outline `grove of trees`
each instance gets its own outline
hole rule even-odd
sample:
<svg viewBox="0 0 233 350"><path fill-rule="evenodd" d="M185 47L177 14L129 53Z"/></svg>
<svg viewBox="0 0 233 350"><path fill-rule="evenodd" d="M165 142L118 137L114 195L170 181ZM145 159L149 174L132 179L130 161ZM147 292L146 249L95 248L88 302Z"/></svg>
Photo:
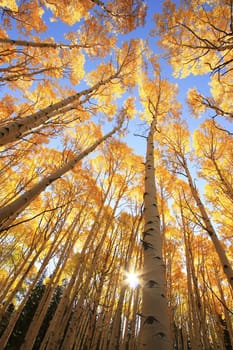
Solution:
<svg viewBox="0 0 233 350"><path fill-rule="evenodd" d="M146 0L0 0L0 7L0 304L0 350L231 350L233 346L233 135L232 129L233 113L233 0ZM182 99L179 92L187 80L189 84ZM130 283L131 275L137 275L137 283ZM135 148L129 145L129 138L134 138ZM145 154L136 150L140 144ZM203 83L197 87L195 78Z"/></svg>

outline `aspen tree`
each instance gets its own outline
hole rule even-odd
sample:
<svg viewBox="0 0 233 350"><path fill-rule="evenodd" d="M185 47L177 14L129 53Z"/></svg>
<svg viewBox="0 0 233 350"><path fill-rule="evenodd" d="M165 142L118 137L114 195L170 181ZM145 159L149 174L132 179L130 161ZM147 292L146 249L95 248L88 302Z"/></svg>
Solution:
<svg viewBox="0 0 233 350"><path fill-rule="evenodd" d="M218 0L209 2L207 1L194 0L191 2L181 2L176 8L176 4L169 0L163 3L163 13L155 15L156 27L155 32L161 36L160 43L167 52L171 64L172 64L175 74L184 77L190 74L203 74L206 72L218 73L219 76L230 73L232 69L232 44L229 39L232 35L232 2Z"/></svg>
<svg viewBox="0 0 233 350"><path fill-rule="evenodd" d="M233 289L233 271L228 257L213 225L204 204L200 197L199 192L194 182L189 168L186 154L189 146L188 138L189 134L188 130L180 122L173 123L173 127L170 131L163 134L163 143L167 149L168 152L173 155L173 159L176 161L172 163L175 168L175 171L179 171L181 168L181 173L183 173L186 177L193 197L199 210L202 222L202 226L207 233L211 240L214 246L219 258L222 268L229 283Z"/></svg>
<svg viewBox="0 0 233 350"><path fill-rule="evenodd" d="M55 114L59 113L66 106L78 101L81 103L83 103L78 100L83 96L88 97L86 96L91 95L95 92L102 86L108 83L117 78L120 73L122 66L118 71L102 81L99 82L90 88L87 89L68 97L60 101L50 105L45 108L38 111L19 120L20 121L11 122L0 128L0 145L2 146L8 143L13 142L18 140L24 136L24 134L28 135L28 132L40 126L51 118L51 113L55 112ZM72 109L72 106L69 108Z"/></svg>
<svg viewBox="0 0 233 350"><path fill-rule="evenodd" d="M221 284L221 278L219 275L218 271L216 271L216 276L217 286L219 291L220 299L224 307L223 308L223 313L226 321L227 327L229 334L231 346L233 347L233 326L231 320L232 312L225 306L227 305L226 298L224 294L223 288Z"/></svg>
<svg viewBox="0 0 233 350"><path fill-rule="evenodd" d="M113 175L111 173L109 183L103 194L103 197L99 206L93 222L76 263L72 275L61 299L57 309L41 345L41 349L47 349L47 347L52 348L58 346L62 340L62 336L72 311L73 302L77 294L81 293L82 301L85 296L85 291L81 288L80 292L80 285L82 282L85 275L86 266L90 258L92 259L92 255L89 256L88 251L90 254L90 249L96 251L95 260L99 257L98 255L99 249L98 242L96 243L97 247L95 249L94 244L98 238L98 234L101 229L101 224L104 218L104 210L109 200L108 198L112 187ZM87 318L85 318L78 332L80 337L80 335L84 326L83 331L87 332ZM72 328L70 331L72 336L67 340L68 342L73 341ZM86 270L89 275L93 272L91 268ZM101 239L101 243L103 245L106 232ZM106 223L106 228L111 224L111 220ZM85 279L84 279L84 285L90 281ZM80 302L77 307L79 311ZM74 317L74 322L78 321ZM75 328L73 332L77 331ZM82 343L80 338L80 342Z"/></svg>
<svg viewBox="0 0 233 350"><path fill-rule="evenodd" d="M51 245L48 253L45 257L34 279L30 285L23 300L15 313L1 337L0 342L0 347L3 348L7 345L7 342L22 311L31 293L37 282L46 268L52 256L57 250L57 245L56 244L52 245ZM36 259L41 251L38 251L29 267L30 268L35 263ZM12 293L16 293L17 289L15 288ZM24 277L23 275L22 278L24 278L27 272L26 270ZM59 246L60 244L60 239L59 241ZM12 295L9 296L12 298Z"/></svg>
<svg viewBox="0 0 233 350"><path fill-rule="evenodd" d="M223 270L232 288L233 288L233 270L230 264L229 260L213 226L204 205L202 202L197 189L193 181L188 167L185 158L183 158L183 160L184 164L183 164L185 172L187 176L191 191L193 196L200 211L202 219L203 219L205 229L207 232L213 243L220 260Z"/></svg>
<svg viewBox="0 0 233 350"><path fill-rule="evenodd" d="M57 264L53 272L52 276L49 277L49 281L46 285L46 289L34 315L31 323L28 330L24 341L20 349L32 349L38 333L43 321L49 306L49 304L55 291L56 286L58 285L66 263L70 256L79 235L80 235L80 231L76 229L81 215L87 203L85 202L71 224L65 232L65 241L62 248Z"/></svg>
<svg viewBox="0 0 233 350"><path fill-rule="evenodd" d="M188 291L188 295L190 315L190 322L193 326L193 330L190 328L190 335L192 346L196 349L203 349L208 347L207 340L205 334L205 330L203 326L205 322L204 316L203 305L200 296L197 279L196 273L194 267L194 254L192 250L191 245L193 243L194 239L191 240L191 230L189 226L185 217L183 206L181 199L179 197L180 202L179 204L180 208L181 220L182 229L184 237L185 253L186 259L187 279Z"/></svg>
<svg viewBox="0 0 233 350"><path fill-rule="evenodd" d="M111 223L111 219L110 217L106 223L105 223L100 241L99 241L95 250L94 255L92 259L92 264L87 272L87 276L78 301L73 311L73 315L72 316L64 338L61 346L61 350L72 349L75 341L76 331L78 323L82 309L85 296L85 290L87 289L91 279L93 275L93 269L96 264L98 260L102 249L103 249L104 245ZM120 200L124 194L125 190L125 183L123 182L120 187L120 190L115 199L115 203L112 209L111 217L114 218L117 209L119 204ZM48 349L55 350L61 341L58 336L50 342ZM84 277L80 273L79 278L81 279ZM78 285L82 282L78 280L77 283Z"/></svg>
<svg viewBox="0 0 233 350"><path fill-rule="evenodd" d="M123 117L119 123L112 131L108 133L104 136L99 139L86 149L72 159L65 165L56 171L52 174L43 179L36 185L31 189L27 191L12 203L0 209L0 223L1 221L0 231L5 230L26 207L48 186L63 175L68 171L72 170L75 165L82 159L92 152L94 150L103 142L108 138L112 136L115 132L120 130L123 122Z"/></svg>
<svg viewBox="0 0 233 350"><path fill-rule="evenodd" d="M13 300L13 299L21 288L26 279L29 278L29 273L31 269L32 271L34 266L38 261L40 256L40 266L38 270L34 274L32 281L28 287L22 300L19 304L17 309L13 315L9 323L1 337L0 343L2 347L6 344L27 301L29 297L32 290L38 281L40 280L53 256L57 253L60 247L63 242L64 238L67 234L67 231L63 232L62 230L62 226L64 223L64 219L69 212L69 208L66 208L62 213L61 218L57 215L53 226L51 220L49 223L49 228L45 225L41 231L41 236L45 237L45 234L47 234L47 239L40 240L40 245L37 241L32 249L35 253L31 255L30 259L26 260L26 265L22 271L16 275L17 278L14 282L13 286L10 285L6 292L8 291L8 295L3 293L3 299L5 295L5 299L3 301L3 305L1 309L1 316L7 308ZM60 230L59 234L54 237L53 236L59 221L61 221ZM49 240L52 240L53 238L52 244L49 244ZM43 254L46 249L47 248L46 254Z"/></svg>
<svg viewBox="0 0 233 350"><path fill-rule="evenodd" d="M119 348L120 346L121 339L122 335L121 336L123 309L125 295L127 291L127 285L123 283L120 290L117 305L115 314L113 318L112 327L112 332L109 343L110 348L114 350ZM132 252L133 244L129 245L125 255L125 262L124 259L121 263L121 267L122 265L126 271L128 271L130 259L132 258Z"/></svg>
<svg viewBox="0 0 233 350"><path fill-rule="evenodd" d="M166 283L165 278L165 268L162 255L162 245L159 214L157 205L155 181L154 158L154 134L157 130L157 120L155 114L150 126L150 130L147 139L147 146L145 166L145 182L144 205L144 215L145 225L142 242L144 253L143 280L143 294L140 337L140 349L152 350L156 348L167 350L170 349L170 334L169 327L168 310L165 287Z"/></svg>
<svg viewBox="0 0 233 350"><path fill-rule="evenodd" d="M231 43L233 21L232 20L232 2L219 0L208 2L210 1L195 0L188 2L179 1L178 6L170 0L163 3L163 12L154 15L156 26L154 33L160 35L160 39L159 43L166 52L168 59L171 64L176 77L186 77L191 74L200 76L209 73L210 77L211 96L207 97L198 92L195 88L190 90L188 94L189 103L195 116L201 114L207 109L212 110L213 120L218 117L220 120L224 118L231 122L233 117L231 104L232 94L232 89L231 85L232 77L232 41ZM231 134L223 124L218 126Z"/></svg>
<svg viewBox="0 0 233 350"><path fill-rule="evenodd" d="M141 323L139 342L139 349L151 350L157 347L161 349L170 350L171 344L169 321L169 312L167 303L166 292L165 265L163 257L162 247L163 239L161 234L160 219L155 181L154 141L155 135L159 133L160 129L166 122L170 114L175 118L179 116L180 106L176 99L177 88L166 80L161 78L160 67L156 59L151 57L150 62L152 66L154 75L153 79L149 79L145 71L141 71L141 78L139 86L140 100L145 109L145 114L144 119L150 123L149 133L146 138L147 142L146 147L144 195L144 230L142 237L143 256L144 260L142 279L142 300Z"/></svg>
<svg viewBox="0 0 233 350"><path fill-rule="evenodd" d="M233 187L231 167L233 156L233 142L232 137L228 135L223 131L216 128L216 123L214 123L212 119L208 119L193 133L195 153L198 157L198 162L201 166L200 172L200 176L207 180L211 187L219 190L225 196L229 199L229 204L233 203Z"/></svg>
<svg viewBox="0 0 233 350"><path fill-rule="evenodd" d="M99 273L100 275L99 281L95 283L95 292L93 297L93 304L89 318L87 330L86 343L87 348L90 349L92 348L93 340L96 327L96 321L98 317L98 311L97 311L99 303L100 303L105 282L106 284L107 274L110 272L111 266L114 262L115 257L115 253L117 249L113 249L114 245L116 242L116 238L114 235L113 239L110 240L106 250L106 254L105 254L103 263L100 268L101 269ZM113 256L111 257L112 252Z"/></svg>
<svg viewBox="0 0 233 350"><path fill-rule="evenodd" d="M70 298L71 304L73 301L73 299L78 292L80 288L79 284L80 280L83 276L85 270L85 266L84 262L87 263L88 257L88 251L93 245L101 225L100 224L103 215L104 207L107 203L106 204L107 197L111 187L111 182L109 187L103 197L100 204L99 204L97 213L94 214L94 218L88 234L83 245L80 255L74 267L74 269L69 282L64 292L64 295L61 300L55 315L51 323L51 331L49 327L48 338L51 336L50 331L52 332L53 326L56 328L56 321L61 323L62 319L63 306L68 307L66 304L66 300ZM80 261L82 261L82 265L80 265ZM85 216L84 220L88 219ZM73 294L71 293L73 288Z"/></svg>

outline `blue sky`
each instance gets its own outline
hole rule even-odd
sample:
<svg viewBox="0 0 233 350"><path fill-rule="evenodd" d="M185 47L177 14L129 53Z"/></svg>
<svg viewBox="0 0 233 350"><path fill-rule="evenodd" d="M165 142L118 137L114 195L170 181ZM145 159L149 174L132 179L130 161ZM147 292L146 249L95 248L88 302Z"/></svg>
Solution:
<svg viewBox="0 0 233 350"><path fill-rule="evenodd" d="M162 78L165 78L171 82L178 85L178 94L177 98L182 105L182 114L183 118L187 120L190 131L192 131L197 128L200 123L204 120L204 116L200 119L196 119L192 117L189 110L186 102L186 98L188 89L195 87L202 93L205 95L209 95L209 88L208 84L209 80L209 75L207 74L204 76L195 76L191 75L185 78L179 79L173 77L172 73L172 69L166 60L162 56L162 50L157 46L158 37L154 37L150 35L151 30L155 27L155 24L153 18L154 13L158 13L162 11L162 7L163 1L159 0L148 0L146 1L148 8L146 22L144 27L137 28L134 32L132 32L127 35L128 38L141 38L148 39L152 50L156 54L161 54L160 62L161 68L161 72ZM145 141L141 138L135 138L132 133L139 133L147 127L143 127L141 122L137 119L130 123L130 133L127 138L127 141L130 146L134 148L137 153L144 155L145 153ZM178 0L174 2L180 3Z"/></svg>
<svg viewBox="0 0 233 350"><path fill-rule="evenodd" d="M177 84L179 89L178 100L182 103L183 109L183 116L188 122L191 131L198 127L198 124L204 119L197 120L192 117L188 109L185 101L188 89L190 88L197 87L204 95L209 95L209 88L208 86L209 76L190 76L184 79L175 79L172 75L172 70L163 57L160 60L162 72L162 77L168 79L168 80ZM156 54L161 53L161 51L156 44L158 38L150 36L150 32L154 27L153 15L157 12L161 12L163 0L148 0L146 1L148 9L145 27L136 28L136 30L126 35L119 35L118 39L120 45L125 39L136 38L150 39L149 40L151 48ZM70 31L76 30L80 25L80 23L75 24L75 26L71 27L58 20L57 22L50 22L51 13L48 10L44 15L48 26L48 30L40 36L44 39L51 36L55 38L56 41L65 42L64 34ZM141 138L133 136L134 133L140 133L146 128L142 126L142 121L138 120L131 121L129 125L129 133L126 139L129 146L135 149L135 152L144 155L145 153L145 141ZM86 64L86 69L93 69L95 64L94 62L89 60ZM19 38L13 27L12 34L11 32L12 38ZM77 90L79 90L81 86L77 86ZM106 129L107 125L103 128ZM134 94L137 94L136 90Z"/></svg>

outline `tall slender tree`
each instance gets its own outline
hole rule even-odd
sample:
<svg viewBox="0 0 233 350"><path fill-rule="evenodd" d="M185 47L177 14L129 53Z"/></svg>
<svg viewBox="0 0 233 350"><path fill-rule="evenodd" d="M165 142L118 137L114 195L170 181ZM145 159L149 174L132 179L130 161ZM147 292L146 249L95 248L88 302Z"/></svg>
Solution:
<svg viewBox="0 0 233 350"><path fill-rule="evenodd" d="M145 182L144 205L144 215L145 225L142 242L144 252L143 281L142 303L141 330L139 345L140 349L152 350L156 347L166 350L171 348L168 312L168 308L166 296L165 265L163 261L162 244L162 240L160 228L160 221L157 201L156 196L154 161L154 134L157 129L157 116L153 115L149 133L147 137L147 146L145 166Z"/></svg>
<svg viewBox="0 0 233 350"><path fill-rule="evenodd" d="M147 119L151 120L149 132L147 138L147 143L145 167L144 217L145 225L142 237L142 242L144 261L142 280L142 302L141 325L139 344L140 348L151 350L157 347L163 349L170 349L171 345L169 315L168 305L166 295L165 265L163 256L162 245L163 240L160 227L160 218L156 190L155 180L154 147L154 137L155 133L159 133L159 129L165 121L169 111L172 113L169 103L174 102L174 113L179 113L176 109L178 106L175 101L175 91L174 86L172 91L168 88L171 88L166 80L161 78L159 65L154 61L152 61L154 72L154 80L143 80L140 88L142 101L148 114Z"/></svg>

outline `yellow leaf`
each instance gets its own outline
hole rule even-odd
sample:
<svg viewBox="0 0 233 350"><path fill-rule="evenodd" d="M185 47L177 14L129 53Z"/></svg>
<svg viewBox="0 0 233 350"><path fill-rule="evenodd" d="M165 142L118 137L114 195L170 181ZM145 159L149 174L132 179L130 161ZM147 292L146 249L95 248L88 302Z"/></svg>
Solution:
<svg viewBox="0 0 233 350"><path fill-rule="evenodd" d="M19 11L18 10L18 7L15 0L2 0L0 4L2 6L0 7L5 7L15 12Z"/></svg>

